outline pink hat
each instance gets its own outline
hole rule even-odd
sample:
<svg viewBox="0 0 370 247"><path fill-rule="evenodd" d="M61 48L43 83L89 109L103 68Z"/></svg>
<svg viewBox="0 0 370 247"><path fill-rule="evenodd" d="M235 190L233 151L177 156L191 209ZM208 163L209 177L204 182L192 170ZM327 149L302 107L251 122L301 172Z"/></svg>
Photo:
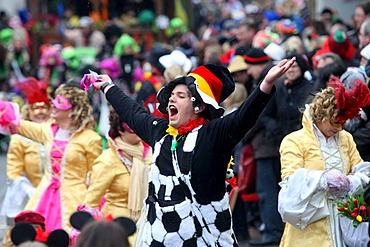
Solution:
<svg viewBox="0 0 370 247"><path fill-rule="evenodd" d="M117 78L120 74L120 72L118 66L116 62L113 58L108 58L101 61L100 64L101 69L109 70L110 71L109 76L111 76L113 78Z"/></svg>

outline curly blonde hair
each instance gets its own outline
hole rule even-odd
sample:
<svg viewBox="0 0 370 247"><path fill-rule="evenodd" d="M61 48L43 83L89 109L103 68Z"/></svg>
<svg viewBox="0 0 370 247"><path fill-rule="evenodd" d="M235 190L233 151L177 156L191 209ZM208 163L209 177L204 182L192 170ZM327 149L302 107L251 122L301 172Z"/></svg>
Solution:
<svg viewBox="0 0 370 247"><path fill-rule="evenodd" d="M83 128L87 128L94 129L96 123L93 116L93 110L91 106L87 96L87 92L84 91L73 85L62 84L56 89L55 94L61 96L65 97L72 105L72 112L71 116L72 122L72 126L70 131L73 133Z"/></svg>
<svg viewBox="0 0 370 247"><path fill-rule="evenodd" d="M331 120L335 119L336 116L338 111L337 106L336 108L337 103L334 91L334 88L330 87L328 87L317 93L314 98L310 106L309 112L312 118L312 121L315 123L321 122L327 120L331 121Z"/></svg>

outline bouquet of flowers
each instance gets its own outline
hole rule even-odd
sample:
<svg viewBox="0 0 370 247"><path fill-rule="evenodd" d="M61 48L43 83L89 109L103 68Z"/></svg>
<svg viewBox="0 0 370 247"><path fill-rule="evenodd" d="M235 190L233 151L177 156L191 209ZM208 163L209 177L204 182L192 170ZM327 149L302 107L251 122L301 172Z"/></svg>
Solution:
<svg viewBox="0 0 370 247"><path fill-rule="evenodd" d="M362 222L367 222L369 217L370 217L370 208L365 202L363 194L361 194L354 196L348 195L346 201L338 201L336 202L339 213L338 214L343 217L351 219L355 228Z"/></svg>

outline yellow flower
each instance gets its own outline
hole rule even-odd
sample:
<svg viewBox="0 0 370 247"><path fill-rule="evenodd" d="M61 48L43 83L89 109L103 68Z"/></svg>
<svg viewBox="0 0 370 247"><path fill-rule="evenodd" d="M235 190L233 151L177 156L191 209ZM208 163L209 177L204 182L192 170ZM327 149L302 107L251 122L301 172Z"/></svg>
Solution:
<svg viewBox="0 0 370 247"><path fill-rule="evenodd" d="M358 222L362 222L362 220L363 220L361 215L358 215L356 218L356 219Z"/></svg>
<svg viewBox="0 0 370 247"><path fill-rule="evenodd" d="M170 125L168 125L168 127L166 131L167 133L175 138L178 136L178 129L175 128Z"/></svg>

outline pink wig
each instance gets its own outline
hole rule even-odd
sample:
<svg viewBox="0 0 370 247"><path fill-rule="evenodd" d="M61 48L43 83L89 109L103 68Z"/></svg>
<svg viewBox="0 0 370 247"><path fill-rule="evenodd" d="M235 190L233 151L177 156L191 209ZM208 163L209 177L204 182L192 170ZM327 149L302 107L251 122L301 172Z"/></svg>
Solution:
<svg viewBox="0 0 370 247"><path fill-rule="evenodd" d="M54 48L50 47L51 48L47 48L42 54L40 60L40 65L43 66L48 66L47 61L49 57L54 57L56 61L56 65L61 65L63 64L63 60L62 60L60 52Z"/></svg>
<svg viewBox="0 0 370 247"><path fill-rule="evenodd" d="M100 68L103 69L108 70L110 71L109 76L113 78L117 78L120 74L119 68L116 62L113 58L109 58L102 60L100 63Z"/></svg>

